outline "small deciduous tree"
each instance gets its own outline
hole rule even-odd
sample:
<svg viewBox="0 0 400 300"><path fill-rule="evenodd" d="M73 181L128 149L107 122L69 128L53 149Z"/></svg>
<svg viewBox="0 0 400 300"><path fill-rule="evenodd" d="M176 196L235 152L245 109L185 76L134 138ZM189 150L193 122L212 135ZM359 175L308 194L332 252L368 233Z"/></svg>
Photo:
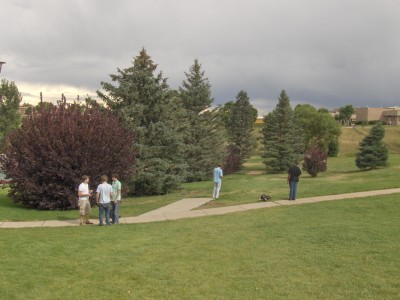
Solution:
<svg viewBox="0 0 400 300"><path fill-rule="evenodd" d="M35 112L25 118L21 127L6 136L7 142L1 162L7 175L12 178L9 195L15 201L32 208L47 210L59 209L64 210L77 208L77 193L76 189L82 175L89 175L91 179L91 184L93 188L101 182L100 176L104 174L118 173L122 181L126 182L132 178L135 165L135 155L133 151L134 133L124 128L121 122L109 111L101 111L96 108L86 108L76 105L64 105Z"/></svg>
<svg viewBox="0 0 400 300"><path fill-rule="evenodd" d="M388 150L386 146L383 142L383 139L385 134L385 130L382 123L378 122L372 127L370 132L360 143L359 147L359 151L356 155L356 161L355 159L356 166L360 169L375 169L379 167L384 167L387 165L388 155Z"/></svg>
<svg viewBox="0 0 400 300"><path fill-rule="evenodd" d="M339 108L339 113L337 116L337 120L343 125L350 125L351 123L351 117L354 112L354 107L351 105L347 105Z"/></svg>
<svg viewBox="0 0 400 300"><path fill-rule="evenodd" d="M316 146L312 146L307 149L307 150L304 157L302 166L305 171L313 177L317 177L318 173L323 172L327 170L327 155L326 151L320 149L320 148Z"/></svg>
<svg viewBox="0 0 400 300"><path fill-rule="evenodd" d="M295 106L295 113L299 120L303 129L305 141L306 148L313 146L318 146L322 150L327 151L331 143L335 143L340 135L341 133L341 128L330 114L325 110L318 110L312 106L308 104L304 104Z"/></svg>
<svg viewBox="0 0 400 300"><path fill-rule="evenodd" d="M22 100L22 97L15 83L2 79L0 86L0 151L3 146L3 139L6 134L19 127L21 122L21 118L19 112L19 106Z"/></svg>

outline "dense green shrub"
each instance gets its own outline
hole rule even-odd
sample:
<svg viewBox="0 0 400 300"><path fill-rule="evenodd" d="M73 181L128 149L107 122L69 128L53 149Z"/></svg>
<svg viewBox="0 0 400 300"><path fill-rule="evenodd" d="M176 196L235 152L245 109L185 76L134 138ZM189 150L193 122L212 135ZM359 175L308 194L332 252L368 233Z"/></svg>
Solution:
<svg viewBox="0 0 400 300"><path fill-rule="evenodd" d="M328 153L327 153L329 157L337 157L339 152L339 143L338 139L337 139L330 141L328 145Z"/></svg>
<svg viewBox="0 0 400 300"><path fill-rule="evenodd" d="M84 108L77 105L68 106L64 104L59 107L52 107L33 114L25 118L21 128L7 136L7 145L2 159L3 167L7 175L12 178L9 195L15 201L32 208L43 209L69 209L76 208L77 200L77 187L83 174L91 177L90 187L94 189L100 181L100 175L105 174L118 173L122 181L132 178L135 162L135 154L132 150L134 139L134 134L121 126L121 122L108 111L101 111L96 108Z"/></svg>
<svg viewBox="0 0 400 300"><path fill-rule="evenodd" d="M223 170L225 176L226 175L234 173L240 170L242 165L242 160L239 146L235 144L231 143L233 144L228 145L226 151L226 155L225 162L223 166Z"/></svg>

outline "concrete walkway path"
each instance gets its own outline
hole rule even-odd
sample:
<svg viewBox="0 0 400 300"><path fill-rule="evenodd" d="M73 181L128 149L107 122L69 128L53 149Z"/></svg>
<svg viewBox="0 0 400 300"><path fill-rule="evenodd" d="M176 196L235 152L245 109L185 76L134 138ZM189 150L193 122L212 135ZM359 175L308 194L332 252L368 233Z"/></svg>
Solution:
<svg viewBox="0 0 400 300"><path fill-rule="evenodd" d="M183 199L168 205L135 217L124 217L120 218L120 224L129 224L150 222L172 220L187 218L191 218L212 215L217 215L241 211L264 208L291 205L295 205L325 201L339 200L365 197L400 193L400 188L377 190L371 191L332 195L305 198L301 198L294 201L284 200L280 200L237 205L214 208L193 210L195 208L199 207L212 200L211 198L193 198ZM52 227L79 226L79 220L67 220L65 221L43 221L21 222L0 222L0 228L15 228ZM90 220L97 226L99 222L97 219Z"/></svg>

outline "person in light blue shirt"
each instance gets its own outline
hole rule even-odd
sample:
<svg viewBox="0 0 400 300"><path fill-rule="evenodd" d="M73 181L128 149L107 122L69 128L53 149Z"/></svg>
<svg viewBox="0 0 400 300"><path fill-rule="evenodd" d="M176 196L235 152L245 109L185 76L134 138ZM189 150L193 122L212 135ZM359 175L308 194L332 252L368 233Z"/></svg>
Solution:
<svg viewBox="0 0 400 300"><path fill-rule="evenodd" d="M218 167L214 168L213 171L213 180L214 184L213 193L213 199L218 199L219 197L222 182L223 172L219 163Z"/></svg>
<svg viewBox="0 0 400 300"><path fill-rule="evenodd" d="M112 223L115 224L119 224L119 210L121 199L121 183L118 179L119 177L115 172L112 176L113 197L113 198L111 202L111 211Z"/></svg>

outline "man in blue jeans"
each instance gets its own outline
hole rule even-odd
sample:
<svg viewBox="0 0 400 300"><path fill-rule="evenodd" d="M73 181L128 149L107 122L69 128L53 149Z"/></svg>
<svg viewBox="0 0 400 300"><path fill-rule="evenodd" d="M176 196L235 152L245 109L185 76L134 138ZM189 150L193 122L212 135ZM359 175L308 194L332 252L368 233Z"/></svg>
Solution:
<svg viewBox="0 0 400 300"><path fill-rule="evenodd" d="M113 196L113 191L112 186L107 182L109 178L105 175L101 176L102 183L97 187L96 194L96 201L99 207L99 226L103 226L104 225L103 221L104 211L105 213L106 221L106 225L110 225L110 202Z"/></svg>
<svg viewBox="0 0 400 300"><path fill-rule="evenodd" d="M289 184L290 190L289 196L289 200L296 200L297 192L297 188L299 180L299 176L300 177L302 173L300 167L299 169L298 162L294 160L294 164L289 168L288 173L288 177L287 179Z"/></svg>

